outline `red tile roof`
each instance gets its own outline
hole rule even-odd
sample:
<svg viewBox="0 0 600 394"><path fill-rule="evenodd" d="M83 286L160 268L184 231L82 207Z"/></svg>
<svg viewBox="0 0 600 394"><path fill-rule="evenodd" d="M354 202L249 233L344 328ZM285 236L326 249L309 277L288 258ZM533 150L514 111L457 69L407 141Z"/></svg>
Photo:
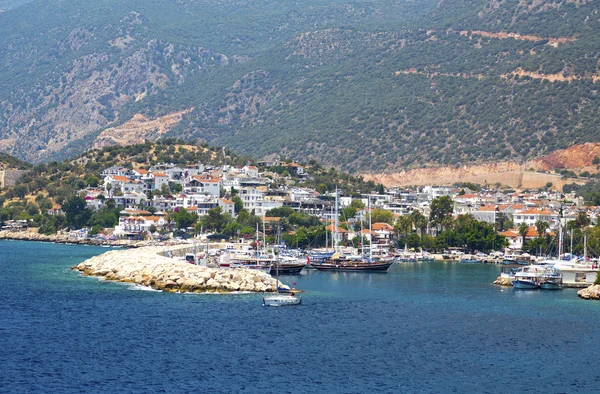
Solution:
<svg viewBox="0 0 600 394"><path fill-rule="evenodd" d="M555 213L547 211L535 209L528 209L528 210L517 212L516 213L516 214L535 215L556 215Z"/></svg>
<svg viewBox="0 0 600 394"><path fill-rule="evenodd" d="M113 178L112 179L116 181L127 183L131 182L130 181L130 179L124 176L120 176L116 175L111 177Z"/></svg>
<svg viewBox="0 0 600 394"><path fill-rule="evenodd" d="M393 230L393 226L392 226L387 223L373 223L371 226L372 230L375 231L386 230L391 231Z"/></svg>
<svg viewBox="0 0 600 394"><path fill-rule="evenodd" d="M328 225L326 228L326 230L333 232L335 231L335 227L332 225ZM348 233L348 231L342 228L338 227L336 232L339 233Z"/></svg>

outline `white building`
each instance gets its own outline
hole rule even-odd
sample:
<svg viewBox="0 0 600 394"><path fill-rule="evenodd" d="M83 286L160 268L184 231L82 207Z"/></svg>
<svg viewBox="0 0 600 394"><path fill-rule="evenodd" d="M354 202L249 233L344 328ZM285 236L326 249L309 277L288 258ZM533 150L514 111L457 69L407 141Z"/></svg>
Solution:
<svg viewBox="0 0 600 394"><path fill-rule="evenodd" d="M169 178L169 177L166 173L158 172L152 172L154 173L150 173L150 175L153 180L153 190L161 190L163 186L168 186Z"/></svg>
<svg viewBox="0 0 600 394"><path fill-rule="evenodd" d="M188 179L185 183L183 190L190 193L210 195L215 197L219 197L222 183L222 179L205 179L200 176L196 175Z"/></svg>
<svg viewBox="0 0 600 394"><path fill-rule="evenodd" d="M422 192L427 194L429 201L430 201L436 198L444 196L452 196L452 190L450 187L442 186L425 186L422 191Z"/></svg>
<svg viewBox="0 0 600 394"><path fill-rule="evenodd" d="M222 198L221 197L218 201L218 206L222 208L222 213L228 213L233 217L235 217L237 213L235 211L235 203L232 201Z"/></svg>
<svg viewBox="0 0 600 394"><path fill-rule="evenodd" d="M479 221L489 223L494 225L501 214L498 207L493 205L486 205L481 207L469 213L473 216L473 218Z"/></svg>
<svg viewBox="0 0 600 394"><path fill-rule="evenodd" d="M544 221L549 223L552 228L558 225L559 215L555 213L549 211L534 209L530 209L526 210L515 212L513 216L513 221L516 227L520 225L520 224L525 223L529 226L535 226L537 221Z"/></svg>
<svg viewBox="0 0 600 394"><path fill-rule="evenodd" d="M264 200L264 193L254 188L241 188L239 191L239 196L243 203L244 209L250 212L253 210L262 209L262 203Z"/></svg>
<svg viewBox="0 0 600 394"><path fill-rule="evenodd" d="M250 177L255 177L255 178L259 176L258 168L255 166L251 165L247 165L242 168L242 172L249 176Z"/></svg>
<svg viewBox="0 0 600 394"><path fill-rule="evenodd" d="M150 232L150 228L154 225L158 231L166 225L166 221L163 217L155 216L124 216L119 218L119 225L115 227L115 234L138 234L146 232Z"/></svg>

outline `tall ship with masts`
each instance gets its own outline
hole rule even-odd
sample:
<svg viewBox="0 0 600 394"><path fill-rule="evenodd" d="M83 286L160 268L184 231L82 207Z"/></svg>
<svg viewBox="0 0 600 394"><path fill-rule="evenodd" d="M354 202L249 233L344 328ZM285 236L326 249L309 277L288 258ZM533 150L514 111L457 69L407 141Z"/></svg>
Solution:
<svg viewBox="0 0 600 394"><path fill-rule="evenodd" d="M369 244L369 251L368 255L363 254L359 255L346 256L341 254L339 248L339 239L338 235L339 217L338 212L339 208L338 201L338 191L336 187L335 204L335 211L333 232L334 244L334 253L329 257L316 261L309 262L313 268L322 271L349 272L386 272L394 262L392 257L385 257L375 258L373 252L373 238L371 232L371 238ZM369 194L368 199L369 223L369 231L372 227L372 218L370 206L371 197Z"/></svg>

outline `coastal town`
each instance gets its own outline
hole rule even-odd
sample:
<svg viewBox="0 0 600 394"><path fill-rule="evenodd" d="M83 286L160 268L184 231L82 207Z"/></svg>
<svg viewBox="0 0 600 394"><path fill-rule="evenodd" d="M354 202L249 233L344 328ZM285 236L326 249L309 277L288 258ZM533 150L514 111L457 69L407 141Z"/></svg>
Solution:
<svg viewBox="0 0 600 394"><path fill-rule="evenodd" d="M217 212L233 220L242 210L267 222L269 230L282 218L270 213L292 212L314 217L321 223L328 224L328 232L338 232L340 245L362 235L368 241L387 248L395 248L399 239L402 218L416 218L421 222L412 224L414 232L436 236L444 226L432 220L432 202L445 198L450 201L444 213L454 218L467 214L479 222L490 224L508 241L507 248L511 250L522 250L525 242L550 234L554 236L560 224L565 229L570 222L592 226L598 223L599 207L586 205L584 199L573 192L566 194L551 189L531 191L502 190L498 187L472 184L449 186L427 186L419 188L389 188L358 195L341 189L337 192L338 228L333 228L336 206L336 191L302 187L303 180L311 177L304 172L304 166L293 162L286 163L276 159L243 166L228 166L158 164L147 169L112 166L102 170L102 180L98 186L89 186L77 191L77 196L84 200L87 209L97 211L110 206L119 208L119 223L112 228L103 228L95 232L108 237L131 239L164 238L167 232L178 230L189 231L193 234L224 230L224 226L202 227L203 219ZM2 229L16 231L28 227L31 220L5 220ZM368 216L370 210L383 221L379 223L375 221L371 229L356 229ZM185 211L194 219L177 228L173 214ZM53 216L66 215L61 204L55 204L45 212ZM87 237L91 229L72 229L73 237ZM268 170L271 168L284 169L284 175ZM240 236L239 230L229 233L233 237Z"/></svg>
<svg viewBox="0 0 600 394"><path fill-rule="evenodd" d="M311 188L311 165L273 158L243 165L188 164L158 163L145 168L120 165L112 165L101 169L101 179L76 191L75 195L61 205L55 202L43 213L72 225L46 231L31 218L4 220L0 238L41 240L126 246L166 246L181 244L177 258L211 268L259 266L268 272L282 256L289 259L287 268L298 272L304 267L325 269L323 262L333 254L356 265L358 255L369 261L366 270L387 269L395 262L413 262L437 259L453 259L469 263L503 263L502 272L495 284L514 285L516 273L524 270L519 264L537 264L552 258L572 261L568 267L563 267L560 286L587 287L596 280L599 238L597 230L599 207L586 204L584 198L573 193L562 193L548 185L538 190L513 190L497 185L462 184L405 188L386 188L378 184L369 192L357 192L342 184L333 188L323 183ZM114 226L89 225L92 217L109 211L116 213ZM88 274L108 274L113 280L114 272L86 267L78 267ZM159 280L151 282L147 279L136 281L166 290ZM134 281L135 275L127 275L124 281ZM536 265L536 270L544 271L549 267ZM225 289L240 289L238 284ZM542 286L537 277L535 287ZM255 289L247 284L243 289ZM275 288L264 285L260 289Z"/></svg>

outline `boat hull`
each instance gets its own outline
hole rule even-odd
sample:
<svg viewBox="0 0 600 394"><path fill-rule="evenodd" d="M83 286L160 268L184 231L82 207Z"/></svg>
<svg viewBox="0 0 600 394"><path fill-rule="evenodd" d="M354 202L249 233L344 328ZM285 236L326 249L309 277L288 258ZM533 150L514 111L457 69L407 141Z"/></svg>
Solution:
<svg viewBox="0 0 600 394"><path fill-rule="evenodd" d="M331 263L311 264L312 267L318 270L323 271L346 272L387 272L388 268L395 262L391 262L379 263Z"/></svg>
<svg viewBox="0 0 600 394"><path fill-rule="evenodd" d="M281 294L266 296L263 297L263 306L277 307L284 306L291 306L300 305L302 300L301 296Z"/></svg>
<svg viewBox="0 0 600 394"><path fill-rule="evenodd" d="M528 289L537 289L540 287L539 286L536 282L524 280L514 280L512 283L514 287L514 288L527 290Z"/></svg>
<svg viewBox="0 0 600 394"><path fill-rule="evenodd" d="M551 282L547 281L549 282L545 282L540 285L540 288L546 290L559 290L563 288L563 285L559 283L555 283Z"/></svg>
<svg viewBox="0 0 600 394"><path fill-rule="evenodd" d="M399 260L397 261L402 262L408 262L415 263L419 261L415 258L405 258L401 257L397 259Z"/></svg>
<svg viewBox="0 0 600 394"><path fill-rule="evenodd" d="M308 265L306 264L279 264L279 267L275 266L271 266L270 273L272 275L280 274L284 275L288 274L298 274Z"/></svg>

